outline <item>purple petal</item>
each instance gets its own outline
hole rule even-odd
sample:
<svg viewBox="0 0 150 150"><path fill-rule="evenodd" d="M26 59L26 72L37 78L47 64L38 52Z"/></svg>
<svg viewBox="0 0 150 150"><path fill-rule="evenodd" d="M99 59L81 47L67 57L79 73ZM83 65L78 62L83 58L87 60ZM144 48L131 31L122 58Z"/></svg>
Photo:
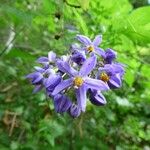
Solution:
<svg viewBox="0 0 150 150"><path fill-rule="evenodd" d="M42 73L46 70L38 66L33 67L35 68L35 70L41 73Z"/></svg>
<svg viewBox="0 0 150 150"><path fill-rule="evenodd" d="M103 90L108 90L109 89L108 85L104 82L100 80L94 79L87 77L84 81L84 85L85 83L88 88L102 91Z"/></svg>
<svg viewBox="0 0 150 150"><path fill-rule="evenodd" d="M110 87L111 88L119 88L121 85L121 79L119 74L114 75L116 76L111 76L111 77L108 82L108 84Z"/></svg>
<svg viewBox="0 0 150 150"><path fill-rule="evenodd" d="M105 52L105 58L104 56L105 63L110 64L111 64L114 59L116 58L117 54L118 53L113 50L109 48L109 50L108 48Z"/></svg>
<svg viewBox="0 0 150 150"><path fill-rule="evenodd" d="M45 70L44 74L50 75L51 74L55 74L55 70L50 68Z"/></svg>
<svg viewBox="0 0 150 150"><path fill-rule="evenodd" d="M48 58L49 62L54 62L56 59L56 54L54 52L50 51L48 54Z"/></svg>
<svg viewBox="0 0 150 150"><path fill-rule="evenodd" d="M107 64L103 67L100 67L99 69L99 73L103 72L103 71L107 72L110 76L120 73L118 74L123 74L124 73L124 69L123 66L122 66L119 64Z"/></svg>
<svg viewBox="0 0 150 150"><path fill-rule="evenodd" d="M107 103L105 97L103 95L100 91L92 90L90 92L90 100L92 104L97 105L99 106L104 105Z"/></svg>
<svg viewBox="0 0 150 150"><path fill-rule="evenodd" d="M31 73L26 76L26 78L32 79L36 77L36 74L39 74L36 72L32 73Z"/></svg>
<svg viewBox="0 0 150 150"><path fill-rule="evenodd" d="M47 78L44 80L44 86L47 88L53 88L58 85L61 81L61 79L60 75L52 74L54 75L51 75Z"/></svg>
<svg viewBox="0 0 150 150"><path fill-rule="evenodd" d="M93 41L93 45L96 46L98 46L102 41L102 35L97 35Z"/></svg>
<svg viewBox="0 0 150 150"><path fill-rule="evenodd" d="M69 87L73 84L73 79L71 78L69 79L64 80L59 84L57 85L52 93L52 95L56 95L57 94L63 90Z"/></svg>
<svg viewBox="0 0 150 150"><path fill-rule="evenodd" d="M80 107L74 104L72 104L72 106L70 108L70 115L74 118L78 117L81 113L81 111Z"/></svg>
<svg viewBox="0 0 150 150"><path fill-rule="evenodd" d="M32 83L35 84L39 82L43 79L43 77L40 73L35 79L33 79Z"/></svg>
<svg viewBox="0 0 150 150"><path fill-rule="evenodd" d="M77 36L77 40L78 40L82 43L87 46L87 45L91 45L92 44L91 40L87 37L82 35L77 35L76 38Z"/></svg>
<svg viewBox="0 0 150 150"><path fill-rule="evenodd" d="M72 55L71 60L79 65L84 64L82 63L86 60L86 56L85 53L77 51L74 51Z"/></svg>
<svg viewBox="0 0 150 150"><path fill-rule="evenodd" d="M33 93L36 93L40 91L43 87L42 85L36 85L33 91Z"/></svg>
<svg viewBox="0 0 150 150"><path fill-rule="evenodd" d="M35 73L32 73L26 76L26 78L32 79L32 83L35 84L41 81L43 78L42 74L38 72L33 72Z"/></svg>
<svg viewBox="0 0 150 150"><path fill-rule="evenodd" d="M97 59L95 55L91 57L86 60L83 64L79 72L79 75L83 76L87 76L95 67L96 65L96 61Z"/></svg>
<svg viewBox="0 0 150 150"><path fill-rule="evenodd" d="M42 63L48 63L48 58L46 57L41 57L37 59L37 62Z"/></svg>
<svg viewBox="0 0 150 150"><path fill-rule="evenodd" d="M105 54L104 50L98 47L95 47L95 53L99 55L100 56L105 57Z"/></svg>
<svg viewBox="0 0 150 150"><path fill-rule="evenodd" d="M84 85L83 85L77 89L76 90L77 101L79 106L83 112L85 112L86 106L86 89Z"/></svg>
<svg viewBox="0 0 150 150"><path fill-rule="evenodd" d="M55 111L59 113L63 113L67 111L68 111L69 107L70 108L72 104L70 100L69 100L67 96L66 98L66 96L61 94L57 94L54 98L54 101Z"/></svg>
<svg viewBox="0 0 150 150"><path fill-rule="evenodd" d="M79 73L71 67L68 62L58 61L57 64L58 67L60 71L61 71L68 74L68 75L73 76L75 76Z"/></svg>

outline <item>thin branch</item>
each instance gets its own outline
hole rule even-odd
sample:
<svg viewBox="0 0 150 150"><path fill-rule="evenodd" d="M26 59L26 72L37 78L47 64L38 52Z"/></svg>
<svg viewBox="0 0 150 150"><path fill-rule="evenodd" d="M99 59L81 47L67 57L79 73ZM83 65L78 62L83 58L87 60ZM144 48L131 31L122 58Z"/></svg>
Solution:
<svg viewBox="0 0 150 150"><path fill-rule="evenodd" d="M14 115L11 126L9 133L9 136L11 136L13 132L13 130L15 126L17 114L14 114Z"/></svg>
<svg viewBox="0 0 150 150"><path fill-rule="evenodd" d="M17 32L11 41L10 40L8 45L7 43L5 47L0 53L0 57L5 53L10 46L15 40L17 38L21 31L24 27L23 27L18 31L20 32Z"/></svg>
<svg viewBox="0 0 150 150"><path fill-rule="evenodd" d="M18 138L18 142L20 142L22 137L23 137L23 135L25 131L25 129L23 129L20 133L20 134Z"/></svg>

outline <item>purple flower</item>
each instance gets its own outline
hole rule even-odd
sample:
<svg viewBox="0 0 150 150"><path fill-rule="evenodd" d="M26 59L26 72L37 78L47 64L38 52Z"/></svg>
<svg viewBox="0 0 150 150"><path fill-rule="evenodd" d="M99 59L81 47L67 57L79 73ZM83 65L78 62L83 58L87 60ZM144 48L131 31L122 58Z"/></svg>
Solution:
<svg viewBox="0 0 150 150"><path fill-rule="evenodd" d="M106 64L111 64L112 63L115 58L116 60L117 55L117 51L116 53L115 51L111 49L107 49L105 52L105 55L103 57L105 65Z"/></svg>
<svg viewBox="0 0 150 150"><path fill-rule="evenodd" d="M67 62L59 61L58 66L59 69L63 72L69 75L71 77L68 79L64 80L59 84L56 86L52 94L53 95L55 95L68 88L73 86L75 89L75 91L77 99L78 106L80 107L81 111L83 111L84 113L86 106L86 93L88 89L101 90L108 90L109 88L103 81L95 79L93 79L89 77L88 76L93 69L95 68L96 62L96 56L94 55L86 60L81 67L79 72L73 69Z"/></svg>
<svg viewBox="0 0 150 150"><path fill-rule="evenodd" d="M33 89L33 93L35 93L39 91L43 88L42 83L43 76L42 76L40 72L33 72L35 73L31 73L26 76L26 78L30 79L32 84L35 86L34 91Z"/></svg>
<svg viewBox="0 0 150 150"><path fill-rule="evenodd" d="M103 67L101 67L100 66L99 71L97 75L97 78L103 81L108 84L110 88L118 88L122 85L122 81L121 80L124 73L124 69L122 65L120 64L107 64Z"/></svg>
<svg viewBox="0 0 150 150"><path fill-rule="evenodd" d="M78 117L81 113L81 111L80 107L76 106L78 105L72 104L71 108L70 106L70 112L69 110L70 115L74 118Z"/></svg>
<svg viewBox="0 0 150 150"><path fill-rule="evenodd" d="M55 111L58 113L63 113L67 111L68 111L72 104L72 103L67 96L66 96L62 94L59 94L55 95L53 100L54 104Z"/></svg>
<svg viewBox="0 0 150 150"><path fill-rule="evenodd" d="M48 57L42 57L38 58L37 62L38 62L42 64L47 65L55 62L56 58L56 54L53 52L51 50L48 54Z"/></svg>
<svg viewBox="0 0 150 150"><path fill-rule="evenodd" d="M97 35L93 41L91 41L88 37L81 35L77 35L77 39L83 44L84 44L84 48L83 48L86 52L98 54L100 56L104 56L105 52L104 53L103 49L102 49L97 46L101 43L102 39L102 36L101 35Z"/></svg>
<svg viewBox="0 0 150 150"><path fill-rule="evenodd" d="M32 83L32 84L36 84L41 83L44 79L48 78L51 74L54 74L54 70L49 68L50 69L44 69L40 67L35 67L36 71L37 72L34 72L26 76L26 78L27 78L31 79Z"/></svg>
<svg viewBox="0 0 150 150"><path fill-rule="evenodd" d="M55 86L59 84L60 81L61 83L61 76L59 74L55 74L55 71L54 70L50 68L48 69L44 69L40 67L35 67L35 69L36 71L26 76L26 78L30 79L33 85L35 85L34 93L37 92L43 88L41 87L45 87L46 88L48 92L52 92L52 91L55 87ZM50 95L50 94L51 93L47 94Z"/></svg>
<svg viewBox="0 0 150 150"><path fill-rule="evenodd" d="M25 77L31 80L31 84L35 87L33 91L34 93L40 91L43 87L47 95L53 99L54 107L56 112L62 114L67 111L73 118L78 117L81 113L85 111L86 107L86 101L88 97L92 104L100 106L106 104L106 100L102 93L104 90L108 90L114 88L119 88L122 83L122 79L125 71L124 68L125 66L121 64L113 61L117 58L117 53L113 50L109 48L105 51L99 47L102 40L102 35L97 35L92 42L88 37L81 35L77 35L76 38L81 43L71 45L70 49L70 53L59 57L56 57L55 53L51 51L49 52L47 57L41 57L36 60L43 67L34 67L35 71ZM72 93L74 98L75 96L75 100L71 101L68 96L70 96ZM97 55L101 57L97 63Z"/></svg>
<svg viewBox="0 0 150 150"><path fill-rule="evenodd" d="M86 56L84 52L80 51L77 51L77 50L73 52L71 58L72 61L79 65L82 65L85 60L86 60Z"/></svg>
<svg viewBox="0 0 150 150"><path fill-rule="evenodd" d="M25 77L28 78L31 80L31 81L33 85L36 84L42 83L41 82L43 78L43 75L39 72L34 72L29 74Z"/></svg>
<svg viewBox="0 0 150 150"><path fill-rule="evenodd" d="M90 96L90 100L92 104L100 106L105 105L107 103L105 98L102 94L101 91L93 90L89 90Z"/></svg>

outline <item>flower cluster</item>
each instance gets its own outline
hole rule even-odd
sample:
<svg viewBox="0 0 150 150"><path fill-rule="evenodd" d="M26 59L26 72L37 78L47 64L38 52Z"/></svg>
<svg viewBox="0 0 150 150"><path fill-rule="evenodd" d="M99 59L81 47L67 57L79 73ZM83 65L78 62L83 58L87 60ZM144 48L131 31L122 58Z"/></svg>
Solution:
<svg viewBox="0 0 150 150"><path fill-rule="evenodd" d="M96 36L92 42L88 37L81 35L77 35L76 38L80 42L77 44L73 44L70 48L70 55L63 56L57 57L55 53L51 51L48 53L48 57L41 57L36 61L43 67L35 67L35 71L27 76L31 81L31 82L35 87L33 92L39 92L43 87L46 91L46 94L51 97L54 104L55 111L62 114L67 111L72 117L77 117L82 113L80 112L85 112L86 107L87 95L91 103L95 105L106 105L106 100L102 92L108 90L121 87L122 82L122 78L124 74L124 67L122 64L115 62L117 54L114 50L110 49L106 49L105 51L101 48L99 46L102 40L102 36L100 35Z"/></svg>

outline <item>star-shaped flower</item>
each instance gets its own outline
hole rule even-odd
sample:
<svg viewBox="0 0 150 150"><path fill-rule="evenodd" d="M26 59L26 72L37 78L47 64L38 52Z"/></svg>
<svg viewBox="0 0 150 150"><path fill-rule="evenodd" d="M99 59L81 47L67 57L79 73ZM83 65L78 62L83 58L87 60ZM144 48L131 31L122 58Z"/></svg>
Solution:
<svg viewBox="0 0 150 150"><path fill-rule="evenodd" d="M97 79L93 79L89 77L88 76L93 69L95 68L96 62L96 56L94 55L86 60L81 67L79 71L77 71L70 66L67 62L59 61L58 64L58 68L63 72L69 75L71 77L68 79L64 80L59 84L56 86L52 94L53 95L55 95L66 89L70 87L74 87L75 88L76 98L77 96L77 101L78 105L83 112L85 111L86 105L86 93L88 89L100 90L100 91L104 90L108 90L109 88L107 84L106 84L102 81Z"/></svg>

